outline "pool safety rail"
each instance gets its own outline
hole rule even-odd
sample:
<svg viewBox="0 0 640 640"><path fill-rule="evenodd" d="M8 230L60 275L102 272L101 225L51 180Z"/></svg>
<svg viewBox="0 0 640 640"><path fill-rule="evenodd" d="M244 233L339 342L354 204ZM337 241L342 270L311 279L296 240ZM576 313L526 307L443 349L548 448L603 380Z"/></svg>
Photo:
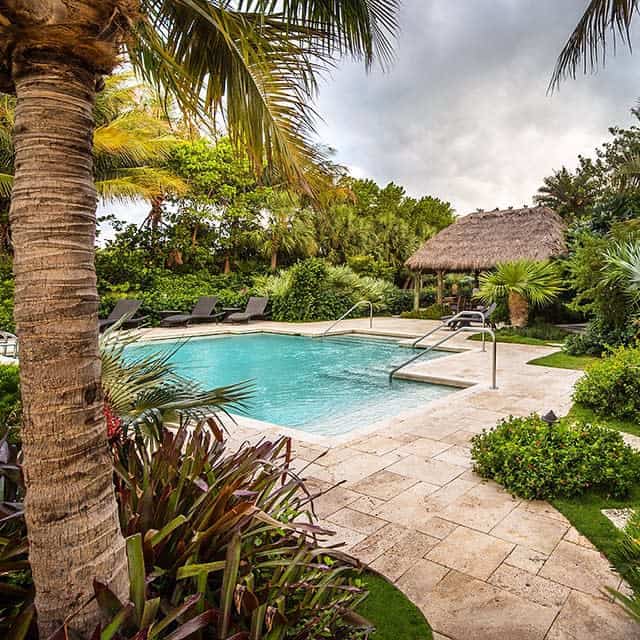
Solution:
<svg viewBox="0 0 640 640"><path fill-rule="evenodd" d="M445 320L441 321L441 324L432 329L428 332L415 340L412 344L412 348L415 348L423 340L439 330L446 328L450 328L452 324L459 320L463 321L477 319L482 323L482 328L486 328L486 320L485 316L481 311L471 310L465 310ZM485 332L482 332L482 351L485 352Z"/></svg>
<svg viewBox="0 0 640 640"><path fill-rule="evenodd" d="M373 326L373 306L371 302L367 300L362 300L355 304L338 319L331 324L327 329L320 334L320 337L324 337L338 324L344 319L354 310L358 307L362 305L368 305L369 309L369 324L371 329Z"/></svg>
<svg viewBox="0 0 640 640"><path fill-rule="evenodd" d="M430 345L420 352L401 364L395 367L389 374L389 384L392 383L394 375L402 369L443 344L455 336L462 332L482 332L484 337L485 334L489 334L493 340L492 359L492 378L491 389L497 389L497 347L496 336L492 329L485 327L475 327L465 326L459 328L434 344ZM423 336L413 343L414 346L430 334L436 332L434 330Z"/></svg>

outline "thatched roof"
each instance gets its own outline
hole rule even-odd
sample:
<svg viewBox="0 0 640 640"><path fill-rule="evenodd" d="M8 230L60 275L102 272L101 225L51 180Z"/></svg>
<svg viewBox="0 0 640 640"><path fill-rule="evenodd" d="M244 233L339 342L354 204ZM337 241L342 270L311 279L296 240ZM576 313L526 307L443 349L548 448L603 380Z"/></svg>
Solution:
<svg viewBox="0 0 640 640"><path fill-rule="evenodd" d="M536 260L543 260L566 253L567 249L565 239L566 227L561 217L552 210L544 206L531 208L485 211L470 214L462 217L430 239L405 262L406 266L413 270L428 271L472 271L493 268L496 264L525 258Z"/></svg>

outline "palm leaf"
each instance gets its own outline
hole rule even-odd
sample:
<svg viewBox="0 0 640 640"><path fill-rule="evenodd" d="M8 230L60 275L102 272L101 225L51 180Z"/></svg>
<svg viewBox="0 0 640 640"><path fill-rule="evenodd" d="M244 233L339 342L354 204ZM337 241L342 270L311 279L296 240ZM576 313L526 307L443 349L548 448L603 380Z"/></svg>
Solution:
<svg viewBox="0 0 640 640"><path fill-rule="evenodd" d="M0 173L0 198L4 198L8 199L11 197L11 193L13 184L13 176L5 173Z"/></svg>
<svg viewBox="0 0 640 640"><path fill-rule="evenodd" d="M157 426L166 421L171 422L187 419L200 420L232 408L241 412L250 393L249 384L241 383L206 391L196 383L177 374L170 360L183 343L172 349L160 349L151 353L143 353L137 356L125 353L126 348L133 345L139 338L138 333L107 330L101 338L102 383L106 398L111 410L123 420L124 426L142 430L146 433L157 433Z"/></svg>
<svg viewBox="0 0 640 640"><path fill-rule="evenodd" d="M179 195L186 193L189 186L179 177L164 169L152 167L138 167L134 168L117 169L106 172L96 181L96 189L100 198L105 202L122 201L140 198L149 200L166 194Z"/></svg>
<svg viewBox="0 0 640 640"><path fill-rule="evenodd" d="M389 39L395 30L396 0L287 0L280 2L253 0L238 2L239 10L230 10L229 3L210 0L144 0L141 7L145 20L136 27L136 37L129 48L129 56L134 67L145 79L164 89L184 110L197 113L204 122L224 109L225 123L233 142L245 145L257 169L275 166L291 182L306 184L304 168L310 158L319 159L319 151L310 144L315 114L309 103L315 91L317 75L332 64L334 56L347 53L371 63L376 55L386 61L390 55Z"/></svg>
<svg viewBox="0 0 640 640"><path fill-rule="evenodd" d="M551 89L557 87L562 79L567 76L575 77L580 66L586 72L595 70L599 65L605 63L609 36L611 39L615 50L618 40L622 40L631 50L630 27L634 16L639 10L639 0L590 0L584 13L564 47L557 61L550 85Z"/></svg>

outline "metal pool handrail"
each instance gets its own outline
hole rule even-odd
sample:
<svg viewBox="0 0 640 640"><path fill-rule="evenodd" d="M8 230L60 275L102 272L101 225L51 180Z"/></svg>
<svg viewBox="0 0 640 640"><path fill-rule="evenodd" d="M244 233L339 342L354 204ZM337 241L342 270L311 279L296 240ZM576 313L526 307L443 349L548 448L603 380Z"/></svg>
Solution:
<svg viewBox="0 0 640 640"><path fill-rule="evenodd" d="M467 331L482 332L484 336L487 332L492 338L493 342L492 365L492 382L491 389L497 389L496 379L497 361L497 344L495 334L492 329L484 327L480 328L476 327L461 327L433 345L430 345L422 351L408 360L391 370L389 374L389 382L391 385L394 376L397 372L415 361L444 343L461 332Z"/></svg>
<svg viewBox="0 0 640 640"><path fill-rule="evenodd" d="M428 332L415 340L412 344L412 348L415 348L417 344L437 331L446 327L450 326L451 323L457 320L462 319L469 318L469 316L478 316L482 322L482 327L485 328L486 319L483 312L474 310L466 310L458 313L450 318L441 322L441 324L432 329ZM485 344L484 333L483 331L482 350L485 351Z"/></svg>
<svg viewBox="0 0 640 640"><path fill-rule="evenodd" d="M372 328L373 320L373 306L371 302L367 300L362 300L353 305L353 306L323 332L319 337L323 337L340 322L344 319L355 309L359 306L365 304L369 305L369 312L370 328Z"/></svg>

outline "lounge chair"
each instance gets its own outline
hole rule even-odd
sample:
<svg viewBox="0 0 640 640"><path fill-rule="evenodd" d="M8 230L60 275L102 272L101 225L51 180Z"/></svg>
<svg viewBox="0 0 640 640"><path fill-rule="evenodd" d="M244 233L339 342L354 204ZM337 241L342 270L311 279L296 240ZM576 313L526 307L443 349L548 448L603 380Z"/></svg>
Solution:
<svg viewBox="0 0 640 640"><path fill-rule="evenodd" d="M106 319L99 319L99 329L101 332L119 322L122 328L133 328L137 327L143 322L148 319L148 316L134 317L141 305L140 301L132 299L121 299L116 304L114 308Z"/></svg>
<svg viewBox="0 0 640 640"><path fill-rule="evenodd" d="M440 319L444 322L453 330L457 329L464 326L487 326L495 328L495 324L491 321L491 317L495 311L497 304L492 302L488 307L480 307L474 310L463 311L454 322L450 319L455 316L446 316ZM477 313L482 313L482 320L478 314Z"/></svg>
<svg viewBox="0 0 640 640"><path fill-rule="evenodd" d="M7 358L12 359L17 357L18 353L18 337L11 333L3 331L0 331L0 358Z"/></svg>
<svg viewBox="0 0 640 640"><path fill-rule="evenodd" d="M236 323L249 322L251 319L259 317L264 317L266 308L268 304L269 300L267 297L250 297L244 312L238 312L230 314L223 322Z"/></svg>
<svg viewBox="0 0 640 640"><path fill-rule="evenodd" d="M178 314L170 315L162 319L160 325L163 326L171 326L186 325L192 323L197 323L218 322L218 319L224 316L225 312L214 313L218 300L216 296L203 296L198 300L193 309L191 314Z"/></svg>

